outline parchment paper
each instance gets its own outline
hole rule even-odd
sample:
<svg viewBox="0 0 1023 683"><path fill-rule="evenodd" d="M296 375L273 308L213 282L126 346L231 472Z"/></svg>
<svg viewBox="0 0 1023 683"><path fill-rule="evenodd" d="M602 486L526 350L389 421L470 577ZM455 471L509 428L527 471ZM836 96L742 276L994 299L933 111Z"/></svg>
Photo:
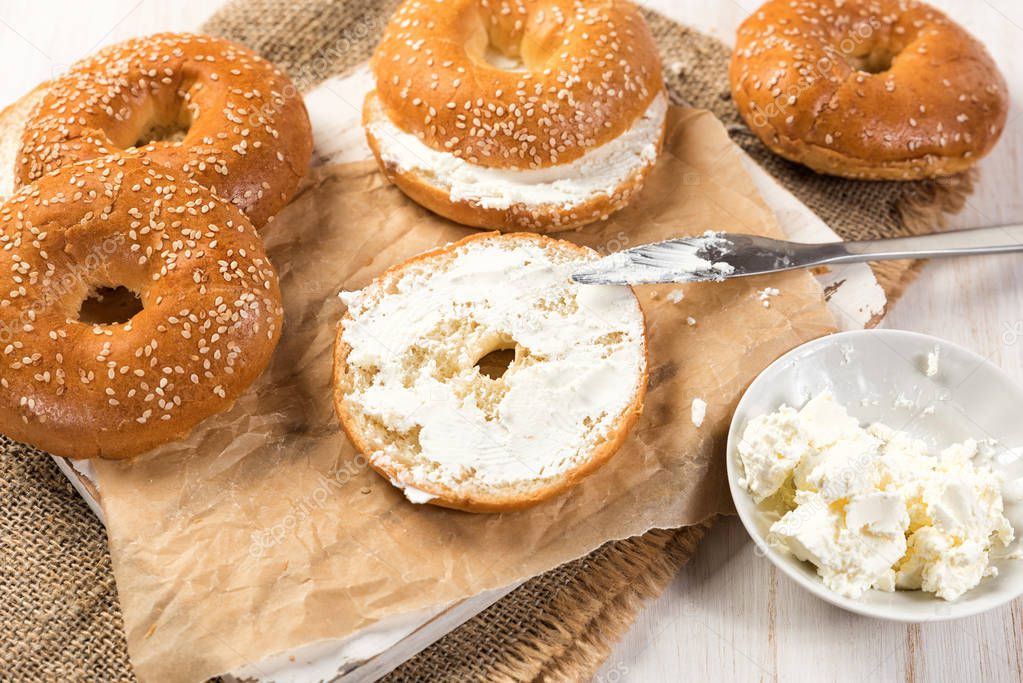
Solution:
<svg viewBox="0 0 1023 683"><path fill-rule="evenodd" d="M651 528L684 526L731 509L724 473L724 446L729 417L742 390L765 365L791 347L834 329L819 287L808 273L795 273L723 283L638 287L650 338L651 372L645 410L628 441L610 463L569 493L523 513L477 515L412 504L365 465L338 428L330 398L331 351L336 324L344 310L336 292L365 286L380 271L417 253L465 236L470 230L444 221L411 203L367 162L320 169L266 232L269 252L280 273L286 313L284 336L269 369L229 412L206 421L188 439L131 462L95 463L131 657L139 678L145 681L197 681L317 640L344 637L385 617L447 603L526 578L583 555L607 541L640 534ZM609 220L562 236L606 252L651 241L718 228L779 236L774 219L755 191L720 123L705 111L673 109L664 155L635 204ZM699 397L710 405L702 428L690 422L690 404ZM768 286L781 290L766 308L757 293Z"/></svg>

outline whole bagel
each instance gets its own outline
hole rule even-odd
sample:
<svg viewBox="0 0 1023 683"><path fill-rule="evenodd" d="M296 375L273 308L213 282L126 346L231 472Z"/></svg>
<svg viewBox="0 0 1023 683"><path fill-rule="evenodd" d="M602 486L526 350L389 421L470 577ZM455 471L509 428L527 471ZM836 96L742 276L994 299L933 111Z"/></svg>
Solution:
<svg viewBox="0 0 1023 683"><path fill-rule="evenodd" d="M75 458L124 458L184 436L202 419L227 408L266 366L281 332L282 310L276 274L251 223L237 209L185 177L145 158L113 157L66 166L17 191L0 210L0 432L55 454ZM143 309L124 323L94 324L79 321L80 306L97 288L125 286L139 297Z"/></svg>
<svg viewBox="0 0 1023 683"><path fill-rule="evenodd" d="M308 166L312 148L311 128L302 98L286 76L266 60L236 44L209 36L165 33L128 41L108 47L72 66L68 72L48 83L44 96L25 125L16 173L19 186L29 184L48 172L68 164L130 150L173 169L235 204L258 226L262 226L289 201Z"/></svg>
<svg viewBox="0 0 1023 683"><path fill-rule="evenodd" d="M638 9L625 1L521 0L512 1L462 0L440 3L427 0L406 0L393 16L371 61L378 88L365 99L364 120L371 145L386 175L417 202L453 220L478 227L546 231L575 227L600 218L625 205L643 181L659 153L667 105L656 46Z"/></svg>
<svg viewBox="0 0 1023 683"><path fill-rule="evenodd" d="M906 180L954 174L970 167L993 147L1004 127L1008 107L1007 84L983 45L941 12L924 3L905 0L768 0L740 26L730 69L731 90L738 109L751 129L773 152L823 173L855 178Z"/></svg>

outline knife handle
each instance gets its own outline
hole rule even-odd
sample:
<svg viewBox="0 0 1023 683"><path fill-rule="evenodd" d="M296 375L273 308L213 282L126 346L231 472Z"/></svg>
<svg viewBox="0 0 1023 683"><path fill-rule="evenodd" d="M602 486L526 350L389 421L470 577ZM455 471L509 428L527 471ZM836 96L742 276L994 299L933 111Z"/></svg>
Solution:
<svg viewBox="0 0 1023 683"><path fill-rule="evenodd" d="M962 230L907 237L849 242L843 244L845 253L828 259L833 263L837 263L910 258L932 258L978 254L1005 253L1023 251L1023 224L1000 226Z"/></svg>

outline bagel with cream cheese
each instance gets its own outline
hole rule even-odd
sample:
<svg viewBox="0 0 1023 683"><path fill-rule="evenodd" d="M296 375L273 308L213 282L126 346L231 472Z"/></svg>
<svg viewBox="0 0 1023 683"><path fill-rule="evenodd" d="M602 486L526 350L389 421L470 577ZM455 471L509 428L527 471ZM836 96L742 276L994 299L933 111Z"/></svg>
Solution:
<svg viewBox="0 0 1023 683"><path fill-rule="evenodd" d="M580 264L600 257L594 250L539 235L483 233L413 258L387 271L359 292L343 294L348 310L339 326L334 352L334 403L343 428L371 465L412 501L477 512L494 512L525 508L563 492L613 456L642 410L647 381L647 360L643 314L631 288L579 285L570 276ZM504 363L489 362L503 352Z"/></svg>
<svg viewBox="0 0 1023 683"><path fill-rule="evenodd" d="M393 16L371 61L377 88L365 98L363 119L368 141L385 175L415 201L435 212L465 225L503 230L555 231L578 227L623 208L638 191L661 150L667 105L656 46L638 9L623 0L584 2L577 0L456 0L440 3L423 0L406 0Z"/></svg>

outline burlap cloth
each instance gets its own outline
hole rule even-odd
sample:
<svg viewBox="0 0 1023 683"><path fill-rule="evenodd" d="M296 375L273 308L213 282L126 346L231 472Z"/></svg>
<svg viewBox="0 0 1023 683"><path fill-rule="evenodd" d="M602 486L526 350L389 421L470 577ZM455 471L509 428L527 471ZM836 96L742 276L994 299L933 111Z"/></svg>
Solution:
<svg viewBox="0 0 1023 683"><path fill-rule="evenodd" d="M132 680L103 527L47 456L34 450L0 439L0 640L0 680ZM693 554L706 526L651 532L641 537L610 543L588 556L534 578L394 671L387 680L582 680L592 675L634 618L644 600L658 594ZM661 50L672 99L710 110L724 122L737 143L846 240L896 236L933 230L945 212L958 211L973 184L968 174L938 181L906 183L857 182L821 176L771 155L743 125L731 101L726 74L729 51L720 41L686 28L652 12L645 13ZM203 30L247 44L287 70L303 91L366 60L397 1L349 0L233 0L207 22ZM898 296L915 273L917 264L888 262L875 270L891 301Z"/></svg>

